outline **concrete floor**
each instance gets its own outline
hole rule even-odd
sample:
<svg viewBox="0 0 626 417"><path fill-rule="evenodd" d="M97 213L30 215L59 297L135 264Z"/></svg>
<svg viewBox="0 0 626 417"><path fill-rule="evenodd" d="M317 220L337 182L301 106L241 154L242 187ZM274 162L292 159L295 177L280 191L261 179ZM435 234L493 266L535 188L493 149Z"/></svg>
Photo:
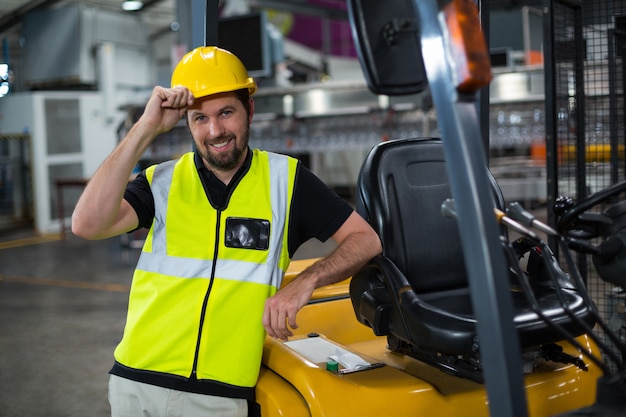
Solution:
<svg viewBox="0 0 626 417"><path fill-rule="evenodd" d="M113 351L121 337L125 320L128 291L133 269L139 253L137 249L124 248L119 238L97 241L85 241L69 234L63 241L58 237L32 237L25 233L4 233L0 229L0 417L105 417L111 415L107 398L108 372L113 362ZM311 240L299 250L295 258L304 258L325 255L335 246L331 242L324 244Z"/></svg>

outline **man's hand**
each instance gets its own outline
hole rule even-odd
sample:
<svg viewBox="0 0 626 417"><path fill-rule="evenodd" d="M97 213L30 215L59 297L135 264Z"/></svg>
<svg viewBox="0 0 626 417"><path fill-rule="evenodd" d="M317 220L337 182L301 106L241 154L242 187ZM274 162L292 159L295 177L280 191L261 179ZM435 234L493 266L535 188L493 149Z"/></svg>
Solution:
<svg viewBox="0 0 626 417"><path fill-rule="evenodd" d="M194 100L193 94L186 87L166 88L158 86L153 89L152 94L138 123L143 125L149 130L151 130L158 134L171 130L178 122L182 117L189 106L193 104Z"/></svg>
<svg viewBox="0 0 626 417"><path fill-rule="evenodd" d="M272 337L285 340L294 335L290 329L297 329L296 317L297 313L303 306L307 304L314 290L314 280L306 278L306 272L304 272L288 285L280 290L273 296L266 300L265 309L263 319L263 324L268 334Z"/></svg>

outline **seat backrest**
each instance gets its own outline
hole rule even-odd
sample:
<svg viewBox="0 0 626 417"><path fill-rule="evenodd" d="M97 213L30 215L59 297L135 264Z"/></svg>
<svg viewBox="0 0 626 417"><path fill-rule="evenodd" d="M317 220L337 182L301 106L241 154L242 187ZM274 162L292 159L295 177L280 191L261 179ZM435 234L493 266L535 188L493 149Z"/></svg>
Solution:
<svg viewBox="0 0 626 417"><path fill-rule="evenodd" d="M444 217L441 212L441 203L452 196L445 163L443 145L440 139L420 138L396 140L382 143L372 149L363 164L358 178L356 202L357 210L372 226L380 236L383 246L383 255L391 259L403 272L417 293L429 292L467 286L467 277L456 220ZM500 191L493 179L496 207L504 204Z"/></svg>

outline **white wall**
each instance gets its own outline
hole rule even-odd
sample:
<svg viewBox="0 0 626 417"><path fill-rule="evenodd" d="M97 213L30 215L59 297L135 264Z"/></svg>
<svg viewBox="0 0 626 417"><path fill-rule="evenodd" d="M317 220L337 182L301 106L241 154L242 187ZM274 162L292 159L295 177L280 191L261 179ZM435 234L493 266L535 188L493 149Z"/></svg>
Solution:
<svg viewBox="0 0 626 417"><path fill-rule="evenodd" d="M94 92L35 92L31 93L16 93L0 99L0 133L29 133L31 137L34 216L36 230L42 234L60 230L60 223L54 215L57 207L55 181L60 178L73 177L89 178L116 145L118 141L116 130L117 126L104 114L102 93ZM63 119L60 123L76 120L78 124L79 146L67 152L52 151L49 147L49 136L63 134L63 126L47 126L46 105L47 100L56 100L60 103L78 103L78 114L74 114L74 107L68 110L67 119ZM71 203L64 199L67 203L64 215L68 224L71 212ZM63 109L56 109L62 113Z"/></svg>

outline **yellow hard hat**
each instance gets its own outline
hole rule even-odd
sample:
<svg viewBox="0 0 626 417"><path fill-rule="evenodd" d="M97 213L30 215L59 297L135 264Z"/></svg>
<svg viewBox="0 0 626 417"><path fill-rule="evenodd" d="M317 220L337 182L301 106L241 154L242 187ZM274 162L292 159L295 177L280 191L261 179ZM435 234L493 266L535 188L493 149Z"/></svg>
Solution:
<svg viewBox="0 0 626 417"><path fill-rule="evenodd" d="M197 47L184 55L173 71L171 82L172 88L180 86L187 87L193 94L197 98L219 93L234 91L247 88L251 96L257 91L257 85L253 78L249 77L247 70L241 61L235 55L228 51L214 46Z"/></svg>

